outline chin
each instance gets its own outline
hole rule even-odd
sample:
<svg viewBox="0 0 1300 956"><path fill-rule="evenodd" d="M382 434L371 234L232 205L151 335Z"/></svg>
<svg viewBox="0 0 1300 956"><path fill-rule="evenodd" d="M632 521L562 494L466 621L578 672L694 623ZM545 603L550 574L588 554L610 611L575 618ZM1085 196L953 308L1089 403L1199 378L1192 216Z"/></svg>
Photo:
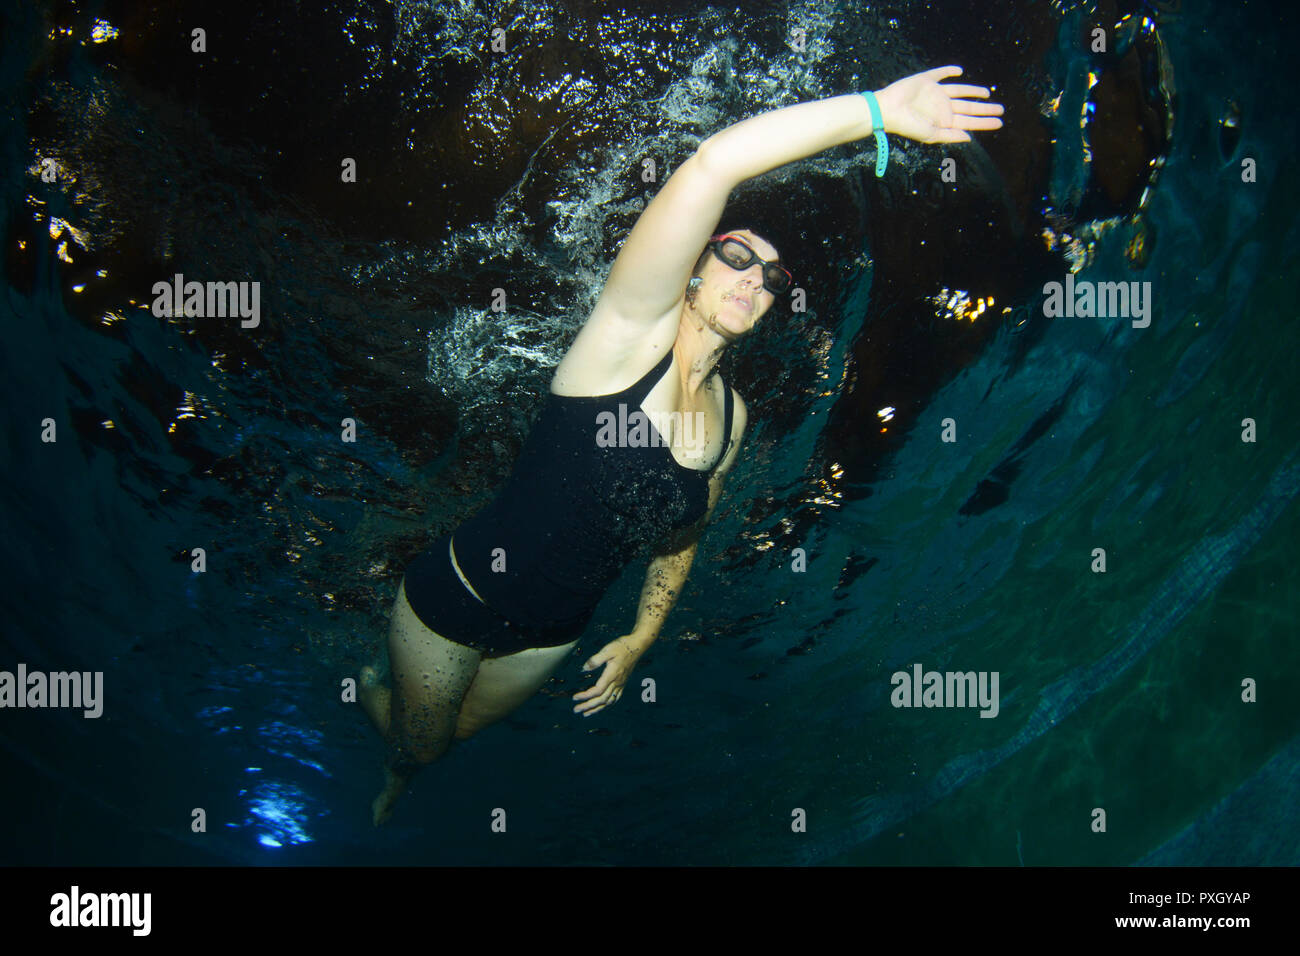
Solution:
<svg viewBox="0 0 1300 956"><path fill-rule="evenodd" d="M737 316L727 316L719 323L722 328L733 335L745 335L753 325L748 316L743 317Z"/></svg>
<svg viewBox="0 0 1300 956"><path fill-rule="evenodd" d="M750 322L745 323L725 326L725 330L733 340L737 340L746 336L754 329L754 323Z"/></svg>

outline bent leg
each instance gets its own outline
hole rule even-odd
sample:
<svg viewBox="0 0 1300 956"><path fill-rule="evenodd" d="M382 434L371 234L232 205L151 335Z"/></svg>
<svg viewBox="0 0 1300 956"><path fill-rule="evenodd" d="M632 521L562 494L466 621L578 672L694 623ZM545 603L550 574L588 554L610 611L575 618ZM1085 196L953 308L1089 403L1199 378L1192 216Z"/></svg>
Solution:
<svg viewBox="0 0 1300 956"><path fill-rule="evenodd" d="M556 647L530 648L496 658L483 659L463 699L455 731L455 739L466 739L484 727L501 720L520 706L538 691L564 659L570 655L577 644L578 640Z"/></svg>
<svg viewBox="0 0 1300 956"><path fill-rule="evenodd" d="M403 581L395 600L389 635L389 653L392 678L391 707L388 730L388 783L374 805L376 825L387 819L397 798L418 766L431 763L444 753L451 741L463 699L479 668L481 655L478 651L447 639L424 625L410 607Z"/></svg>
<svg viewBox="0 0 1300 956"><path fill-rule="evenodd" d="M361 668L358 684L358 701L383 738L387 739L391 718L391 689L381 683L378 670L375 666L366 665Z"/></svg>

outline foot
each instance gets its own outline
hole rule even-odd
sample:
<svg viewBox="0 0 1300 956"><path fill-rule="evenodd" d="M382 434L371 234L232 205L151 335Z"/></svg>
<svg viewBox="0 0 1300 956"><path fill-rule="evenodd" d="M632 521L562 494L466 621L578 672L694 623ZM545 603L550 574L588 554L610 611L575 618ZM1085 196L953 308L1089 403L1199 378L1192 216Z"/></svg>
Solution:
<svg viewBox="0 0 1300 956"><path fill-rule="evenodd" d="M391 690L380 682L378 673L374 667L366 665L361 669L358 687L358 700L382 736L387 737L391 716Z"/></svg>
<svg viewBox="0 0 1300 956"><path fill-rule="evenodd" d="M391 816L397 800L406 788L406 781L394 774L391 770L386 768L386 783L384 788L372 803L373 824L377 827L385 823Z"/></svg>

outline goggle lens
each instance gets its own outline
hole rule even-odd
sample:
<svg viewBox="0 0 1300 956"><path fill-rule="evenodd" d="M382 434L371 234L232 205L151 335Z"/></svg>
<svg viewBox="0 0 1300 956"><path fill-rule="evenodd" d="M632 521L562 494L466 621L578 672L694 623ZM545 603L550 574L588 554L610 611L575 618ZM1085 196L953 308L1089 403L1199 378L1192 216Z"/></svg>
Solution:
<svg viewBox="0 0 1300 956"><path fill-rule="evenodd" d="M756 261L761 262L756 253L741 241L733 238L724 238L716 246L720 258L728 265L737 270L746 269ZM775 295L788 291L792 283L792 278L789 272L775 263L763 263L763 286Z"/></svg>

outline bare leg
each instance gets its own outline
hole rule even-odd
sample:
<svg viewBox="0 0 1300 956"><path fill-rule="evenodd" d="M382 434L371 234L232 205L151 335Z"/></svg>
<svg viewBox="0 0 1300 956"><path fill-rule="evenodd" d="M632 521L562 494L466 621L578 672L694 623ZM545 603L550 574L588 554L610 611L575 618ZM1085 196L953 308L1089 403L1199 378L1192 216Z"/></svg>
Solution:
<svg viewBox="0 0 1300 956"><path fill-rule="evenodd" d="M358 686L358 700L382 737L387 738L391 719L391 690L380 682L378 672L373 666L362 666Z"/></svg>
<svg viewBox="0 0 1300 956"><path fill-rule="evenodd" d="M530 699L544 685L551 675L572 653L578 641L561 646L528 649L482 661L472 683L464 696L457 724L456 739L465 739L483 728L503 719Z"/></svg>
<svg viewBox="0 0 1300 956"><path fill-rule="evenodd" d="M361 703L384 734L388 749L385 786L372 804L374 825L385 823L415 770L441 757L451 742L463 698L477 672L482 654L445 638L425 626L415 615L408 602L403 583L395 600L389 635L389 651L393 684L391 691L378 684L373 668L362 669ZM389 698L387 720L383 712L384 694Z"/></svg>

